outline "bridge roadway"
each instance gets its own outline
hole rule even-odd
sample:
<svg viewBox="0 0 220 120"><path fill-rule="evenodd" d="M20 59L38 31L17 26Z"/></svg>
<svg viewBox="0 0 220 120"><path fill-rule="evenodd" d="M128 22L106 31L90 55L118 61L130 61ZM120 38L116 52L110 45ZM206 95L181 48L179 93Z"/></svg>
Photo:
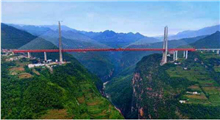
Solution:
<svg viewBox="0 0 220 120"><path fill-rule="evenodd" d="M92 48L90 49L62 49L62 52L94 52L98 51L96 52L101 51L99 52L104 51L165 51L165 49L159 48L99 48L101 49L96 48ZM31 53L44 52L59 52L59 49L39 49L37 50L13 50L14 53L23 53L27 52ZM168 49L168 51L196 51L196 49L192 48L175 48L171 49Z"/></svg>
<svg viewBox="0 0 220 120"><path fill-rule="evenodd" d="M214 51L212 50L216 51L220 51L220 48L203 48L201 49L197 49L195 50L204 51Z"/></svg>

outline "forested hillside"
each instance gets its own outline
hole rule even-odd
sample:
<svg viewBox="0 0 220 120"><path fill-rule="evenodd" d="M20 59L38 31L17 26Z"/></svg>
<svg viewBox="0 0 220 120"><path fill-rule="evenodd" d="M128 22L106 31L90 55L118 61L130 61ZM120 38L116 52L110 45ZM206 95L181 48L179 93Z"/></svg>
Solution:
<svg viewBox="0 0 220 120"><path fill-rule="evenodd" d="M215 33L208 36L195 42L195 43L190 44L190 46L193 46L195 48L220 48L220 32L218 31L216 32Z"/></svg>
<svg viewBox="0 0 220 120"><path fill-rule="evenodd" d="M6 49L16 49L36 38L38 37L32 35L25 31L20 30L15 28L2 23L1 24L1 48Z"/></svg>
<svg viewBox="0 0 220 120"><path fill-rule="evenodd" d="M135 118L220 118L219 111L220 113L220 101L219 103L220 95L220 71L219 73L220 65L220 57L214 53L190 53L189 59L185 60L179 60L178 62L179 64L170 63L163 66L160 66L161 55L157 54L151 55L143 58L137 65L132 79L133 93L131 111ZM184 101L184 103L180 103L180 101Z"/></svg>
<svg viewBox="0 0 220 120"><path fill-rule="evenodd" d="M4 119L26 119L35 118L48 119L52 118L56 119L87 118L123 118L121 114L112 106L108 100L101 95L95 85L95 82L98 78L90 73L75 60L71 60L71 63L60 66L53 67L53 72L51 73L47 68L43 67L34 68L30 69L25 66L29 63L34 62L24 58L17 61L11 62L7 62L3 61L7 58L2 58L2 77L1 81L2 95L2 105L1 118Z"/></svg>
<svg viewBox="0 0 220 120"><path fill-rule="evenodd" d="M147 52L145 51L141 52L143 51L138 52L138 55L136 51L128 51L130 52L124 51L121 56L120 65L124 68L134 65L139 61L145 56L155 53L160 53L162 52L152 51L147 51ZM196 37L190 38L185 38L178 40L169 40L168 43L168 47L171 48L176 48L180 46L187 45L195 42L205 37L206 36L200 36ZM163 42L155 42L157 43L140 44L132 44L127 47L128 48L162 48L163 44Z"/></svg>
<svg viewBox="0 0 220 120"><path fill-rule="evenodd" d="M22 25L11 25L15 27L13 27L3 24L2 31L2 48L6 48L7 49L11 48L22 49L58 49L58 27L56 26L44 26ZM109 80L114 70L114 65L111 63L109 53L88 52L86 53L69 53L71 54L79 61L89 70L94 74L96 75L104 81ZM84 35L80 33L75 30L62 26L63 31L62 32L62 44L64 49L79 48L101 48L106 47L99 43ZM50 59L54 60L58 58L58 54L56 53L47 53L48 57L48 59ZM43 53L32 53L32 56L36 56L42 58L43 58ZM22 33L22 35L14 35L18 33ZM69 59L64 56L64 60L65 60ZM11 33L11 31L16 31L16 33ZM33 36L36 35L38 36ZM22 42L25 41L27 42Z"/></svg>

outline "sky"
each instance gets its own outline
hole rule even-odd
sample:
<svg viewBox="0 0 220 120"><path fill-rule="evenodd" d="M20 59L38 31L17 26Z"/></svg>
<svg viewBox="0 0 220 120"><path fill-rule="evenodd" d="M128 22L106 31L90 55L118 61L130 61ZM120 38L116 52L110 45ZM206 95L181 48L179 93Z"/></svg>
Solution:
<svg viewBox="0 0 220 120"><path fill-rule="evenodd" d="M45 2L38 0L29 0L29 2L26 0L3 0L2 5L2 22L5 23L21 24L32 25L56 25L59 23L56 21L62 21L61 24L78 30L91 31L97 32L107 30L112 30L116 32L131 32L135 33L138 32L144 35L149 36L155 36L162 35L164 27L167 26L169 27L169 34L175 34L182 31L187 30L195 30L200 29L204 27L220 24L220 1L183 1L179 2L175 1L140 1L136 2L132 1L118 1L116 0L104 2L102 1L91 1L85 0L81 2L73 0L62 2L64 1L58 0L47 0Z"/></svg>

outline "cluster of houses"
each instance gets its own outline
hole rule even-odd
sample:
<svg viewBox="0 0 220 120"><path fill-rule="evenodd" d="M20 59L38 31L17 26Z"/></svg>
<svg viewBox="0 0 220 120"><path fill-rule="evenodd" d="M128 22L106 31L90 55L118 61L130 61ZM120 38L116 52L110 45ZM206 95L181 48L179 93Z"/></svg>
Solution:
<svg viewBox="0 0 220 120"><path fill-rule="evenodd" d="M23 58L26 58L26 56L20 55L21 56L16 56L5 59L5 61L14 61L19 60Z"/></svg>
<svg viewBox="0 0 220 120"><path fill-rule="evenodd" d="M12 51L12 49L1 49L1 55L3 56L7 56L14 55Z"/></svg>
<svg viewBox="0 0 220 120"><path fill-rule="evenodd" d="M11 61L15 61L19 60L23 58L28 58L27 55L23 54L15 55L13 53L13 49L1 49L1 55L3 56L5 56L8 57L4 60L9 62ZM55 60L55 62L52 61L52 59L48 59L48 60L42 62L31 64L26 65L29 67L27 68L41 67L45 66L46 67L52 69L52 67L58 66L56 65L59 64L58 60ZM31 57L31 59L36 59L36 57Z"/></svg>
<svg viewBox="0 0 220 120"><path fill-rule="evenodd" d="M59 63L57 59L54 63L51 59L46 60L48 61L43 61L43 63L42 63L28 64L28 68L32 68L37 67L46 66L47 68L47 64L48 65L52 67L54 67L58 65Z"/></svg>

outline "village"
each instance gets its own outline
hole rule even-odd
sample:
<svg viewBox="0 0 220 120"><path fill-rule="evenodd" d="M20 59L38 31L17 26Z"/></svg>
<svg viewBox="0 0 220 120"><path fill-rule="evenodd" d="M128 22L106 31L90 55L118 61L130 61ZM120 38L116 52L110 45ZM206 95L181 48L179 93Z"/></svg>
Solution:
<svg viewBox="0 0 220 120"><path fill-rule="evenodd" d="M23 53L15 54L13 53L13 49L2 49L1 51L1 55L7 59L4 60L8 62L13 61L17 61L23 59L25 59L34 60L38 62L26 64L29 69L36 67L41 67L45 68L44 67L48 68L52 73L53 71L53 67L56 67L58 65L62 65L67 63L71 63L70 62L64 61L62 63L58 62L57 58L54 62L52 59L46 59L42 60L39 58L34 57L30 56L28 56L28 54Z"/></svg>

